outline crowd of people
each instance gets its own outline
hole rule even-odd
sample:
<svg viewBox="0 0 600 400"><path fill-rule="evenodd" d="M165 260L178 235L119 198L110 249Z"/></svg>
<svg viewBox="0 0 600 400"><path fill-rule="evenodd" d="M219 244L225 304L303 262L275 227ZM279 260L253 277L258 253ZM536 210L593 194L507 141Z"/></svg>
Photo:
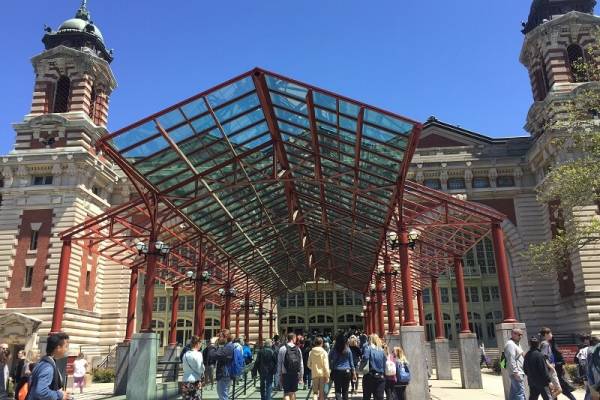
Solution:
<svg viewBox="0 0 600 400"><path fill-rule="evenodd" d="M329 336L321 336L315 333L307 337L289 332L283 342L278 336L265 340L261 347L255 347L253 355L248 344L242 338L233 338L229 331L225 328L201 350L201 339L194 336L182 352L181 358L183 366L183 398L187 400L200 400L202 387L216 384L219 400L229 399L232 382L241 376L244 366L254 362L250 371L259 381L261 400L271 400L274 386L283 391L285 400L294 400L300 387L311 390L315 400L324 400L333 386L337 400L348 400L350 394L357 393L359 380L362 376L363 399L388 400L404 400L404 392L410 380L409 363L400 347L390 348L375 334L368 336L360 332L340 333L333 342ZM238 362L242 362L242 368L236 367Z"/></svg>
<svg viewBox="0 0 600 400"><path fill-rule="evenodd" d="M509 400L525 400L525 384L526 380L529 387L529 400L535 400L541 398L545 400L556 399L563 396L571 400L576 400L572 392L576 389L567 381L565 367L566 361L562 353L557 346L550 328L545 327L540 330L539 335L528 338L529 351L524 352L521 346L522 337L524 333L521 329L512 329L511 337L505 345L502 357L505 361L505 367L508 371L511 384L509 395ZM600 400L600 353L599 338L595 337L584 336L582 345L574 361L578 366L578 372L585 384L585 400Z"/></svg>

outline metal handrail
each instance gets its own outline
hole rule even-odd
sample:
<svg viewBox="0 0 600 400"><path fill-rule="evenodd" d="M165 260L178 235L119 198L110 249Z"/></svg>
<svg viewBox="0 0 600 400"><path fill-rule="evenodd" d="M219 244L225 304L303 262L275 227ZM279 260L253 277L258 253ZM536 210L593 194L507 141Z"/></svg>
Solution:
<svg viewBox="0 0 600 400"><path fill-rule="evenodd" d="M180 377L183 372L183 368L181 368L182 362L178 360L176 361L157 361L157 372L156 374L157 380L161 380L163 382L178 382Z"/></svg>
<svg viewBox="0 0 600 400"><path fill-rule="evenodd" d="M113 345L115 346L109 346L109 350L108 353L101 362L97 364L93 370L103 368L108 368L111 356L116 356L117 345ZM80 346L80 352L83 347L84 346Z"/></svg>
<svg viewBox="0 0 600 400"><path fill-rule="evenodd" d="M234 400L241 395L246 395L248 386L248 373L253 369L255 362L253 361L245 367L243 373L242 378L237 379L233 379L233 385L230 398L232 400ZM243 381L243 385L238 385L239 381ZM254 384L254 380L251 380L253 386Z"/></svg>

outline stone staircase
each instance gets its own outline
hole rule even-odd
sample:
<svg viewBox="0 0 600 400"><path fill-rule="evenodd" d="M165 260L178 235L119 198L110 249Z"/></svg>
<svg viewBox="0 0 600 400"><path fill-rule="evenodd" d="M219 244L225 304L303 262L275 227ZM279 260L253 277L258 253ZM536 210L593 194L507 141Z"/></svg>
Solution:
<svg viewBox="0 0 600 400"><path fill-rule="evenodd" d="M460 367L459 363L458 350L457 348L450 348L450 352L451 368L458 368ZM499 359L500 354L498 348L489 348L491 349L486 349L486 353L490 360L492 365L493 365L494 360ZM432 347L431 353L432 357L431 364L435 369L436 362L436 358L435 351Z"/></svg>

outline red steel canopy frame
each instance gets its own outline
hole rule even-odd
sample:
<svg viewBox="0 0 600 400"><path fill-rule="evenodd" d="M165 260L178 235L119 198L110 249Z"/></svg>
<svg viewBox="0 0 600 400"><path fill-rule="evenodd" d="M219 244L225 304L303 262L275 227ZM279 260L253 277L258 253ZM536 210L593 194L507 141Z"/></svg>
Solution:
<svg viewBox="0 0 600 400"><path fill-rule="evenodd" d="M139 196L61 234L64 244L80 244L116 263L145 271L147 278L142 329L149 329L154 281L193 287L184 280L186 271L211 271L214 279L202 289L208 300L220 304L225 301L214 293L221 287L234 288L260 302L263 296L275 297L308 281L329 280L365 294L378 264L389 266L396 263L402 266L402 280L387 274L388 304L401 294L412 302L411 288L421 289L432 275L437 277L506 217L487 207L469 203L406 180L406 175L423 126L400 116L264 70L257 68L98 140L97 148L114 161L134 185ZM151 253L157 239L172 247L167 259L139 255L135 247L138 240L148 244ZM400 252L387 249L386 233L395 228L400 236ZM415 248L408 253L407 232L413 228L421 232ZM61 305L60 271L55 316ZM66 258L71 249L63 247Z"/></svg>

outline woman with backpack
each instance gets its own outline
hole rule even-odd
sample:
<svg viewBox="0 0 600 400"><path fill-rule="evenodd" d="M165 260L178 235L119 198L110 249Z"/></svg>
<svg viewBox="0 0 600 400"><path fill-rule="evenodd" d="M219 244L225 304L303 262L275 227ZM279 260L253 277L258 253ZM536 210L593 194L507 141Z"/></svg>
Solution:
<svg viewBox="0 0 600 400"><path fill-rule="evenodd" d="M348 392L351 379L355 378L356 372L352 353L348 346L346 336L341 332L336 338L333 348L329 354L329 364L331 369L331 373L334 383L336 400L348 400Z"/></svg>
<svg viewBox="0 0 600 400"><path fill-rule="evenodd" d="M330 377L330 370L327 353L323 347L323 338L319 336L315 338L313 345L308 357L307 366L311 370L313 395L314 400L325 400L326 396L325 390L325 386Z"/></svg>
<svg viewBox="0 0 600 400"><path fill-rule="evenodd" d="M384 398L385 385L384 372L387 358L383 350L383 343L377 334L371 334L368 341L363 350L363 356L361 362L360 370L364 369L368 362L369 370L363 377L363 400L369 400L372 394L375 400L383 400Z"/></svg>
<svg viewBox="0 0 600 400"><path fill-rule="evenodd" d="M393 348L393 356L396 367L397 374L396 375L396 381L394 387L394 393L397 400L405 400L405 392L406 388L409 383L410 379L409 363L402 348L398 346Z"/></svg>
<svg viewBox="0 0 600 400"><path fill-rule="evenodd" d="M201 339L197 336L192 336L190 343L190 349L182 356L183 370L183 377L182 398L185 400L201 400L201 380L204 374L204 369L202 352L200 351Z"/></svg>

